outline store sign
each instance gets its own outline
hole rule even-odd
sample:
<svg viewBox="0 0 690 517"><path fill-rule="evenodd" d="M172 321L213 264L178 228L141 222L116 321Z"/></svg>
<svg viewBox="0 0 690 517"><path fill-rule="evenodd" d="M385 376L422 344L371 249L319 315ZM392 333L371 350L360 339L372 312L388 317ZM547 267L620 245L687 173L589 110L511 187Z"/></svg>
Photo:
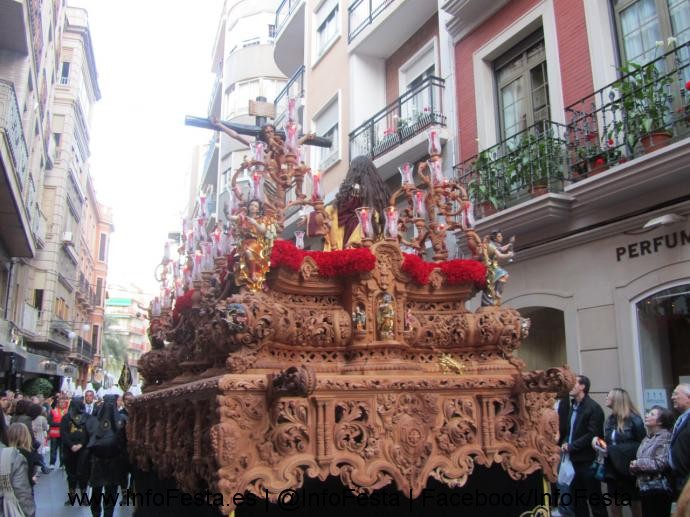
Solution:
<svg viewBox="0 0 690 517"><path fill-rule="evenodd" d="M651 239L639 241L625 246L616 247L616 256L618 263L624 258L631 259L656 253L665 248L669 249L690 244L690 231L681 230Z"/></svg>
<svg viewBox="0 0 690 517"><path fill-rule="evenodd" d="M668 402L666 389L644 389L644 408L648 409L656 405L663 407L668 407Z"/></svg>

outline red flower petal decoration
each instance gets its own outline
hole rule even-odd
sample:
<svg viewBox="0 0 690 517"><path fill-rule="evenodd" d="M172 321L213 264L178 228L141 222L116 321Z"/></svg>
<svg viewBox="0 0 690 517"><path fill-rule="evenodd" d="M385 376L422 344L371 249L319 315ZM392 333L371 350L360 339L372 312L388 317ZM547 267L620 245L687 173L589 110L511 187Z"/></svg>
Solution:
<svg viewBox="0 0 690 517"><path fill-rule="evenodd" d="M685 85L685 89L688 91L690 91L690 80L688 81L687 81Z"/></svg>
<svg viewBox="0 0 690 517"><path fill-rule="evenodd" d="M192 297L195 290L191 288L181 296L176 298L172 314L173 318L173 325L177 325L182 314L185 311L192 308Z"/></svg>
<svg viewBox="0 0 690 517"><path fill-rule="evenodd" d="M478 289L483 289L486 284L486 267L480 262L475 260L457 259L443 262L435 263L426 262L416 255L412 254L404 254L404 258L402 266L402 270L410 276L417 283L421 285L427 285L429 282L429 276L434 269L440 268L446 278L446 282L451 285L470 282L475 284Z"/></svg>
<svg viewBox="0 0 690 517"><path fill-rule="evenodd" d="M273 246L271 257L271 267L285 267L294 271L299 271L304 258L308 256L316 262L321 276L329 278L339 276L368 272L374 269L376 262L375 257L368 248L358 248L339 251L332 251L328 252L299 250L291 241L275 240Z"/></svg>

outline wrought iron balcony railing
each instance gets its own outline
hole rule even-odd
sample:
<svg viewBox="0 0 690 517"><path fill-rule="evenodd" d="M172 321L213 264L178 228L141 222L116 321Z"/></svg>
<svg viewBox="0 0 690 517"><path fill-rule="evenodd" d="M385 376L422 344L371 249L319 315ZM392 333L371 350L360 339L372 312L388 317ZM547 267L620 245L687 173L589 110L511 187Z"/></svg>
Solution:
<svg viewBox="0 0 690 517"><path fill-rule="evenodd" d="M565 173L568 169L568 147L566 139L568 128L561 124L549 121L540 122L481 152L477 155L455 166L456 172L474 205L474 213L479 217L490 215L509 206L517 204L531 197L551 191L562 191Z"/></svg>
<svg viewBox="0 0 690 517"><path fill-rule="evenodd" d="M574 181L649 152L656 150L673 140L687 136L690 122L690 101L687 90L690 73L690 42L662 54L645 65L629 63L621 68L622 76L617 80L572 104L566 108L571 166L567 178Z"/></svg>
<svg viewBox="0 0 690 517"><path fill-rule="evenodd" d="M276 37L279 34L287 20L288 20L291 14L301 2L305 0L282 0L282 1L276 11L275 30Z"/></svg>
<svg viewBox="0 0 690 517"><path fill-rule="evenodd" d="M392 0L355 0L348 8L348 43L352 42L367 26L371 25L376 18L394 1Z"/></svg>
<svg viewBox="0 0 690 517"><path fill-rule="evenodd" d="M93 358L94 351L91 343L78 336L75 340L72 346L70 356L74 358L80 359L86 362L90 362Z"/></svg>
<svg viewBox="0 0 690 517"><path fill-rule="evenodd" d="M11 82L0 80L0 127L4 132L9 148L20 189L24 190L27 179L28 167L28 152L23 130L19 109L13 84Z"/></svg>
<svg viewBox="0 0 690 517"><path fill-rule="evenodd" d="M429 76L416 87L407 91L403 95L370 118L349 134L350 148L350 158L360 155L369 155L374 159L389 151L433 125L440 125L445 126L447 117L443 114L441 101L444 87L444 80L434 76Z"/></svg>
<svg viewBox="0 0 690 517"><path fill-rule="evenodd" d="M302 64L288 81L284 88L279 92L274 101L276 117L275 116L274 124L278 127L282 127L288 108L288 99L292 98L299 99L304 96L304 74L305 68ZM302 126L302 121L296 121Z"/></svg>

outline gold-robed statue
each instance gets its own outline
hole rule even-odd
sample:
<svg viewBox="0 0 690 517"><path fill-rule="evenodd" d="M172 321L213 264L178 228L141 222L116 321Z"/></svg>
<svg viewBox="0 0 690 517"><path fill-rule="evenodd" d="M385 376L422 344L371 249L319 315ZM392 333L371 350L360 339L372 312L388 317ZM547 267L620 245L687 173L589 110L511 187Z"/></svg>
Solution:
<svg viewBox="0 0 690 517"><path fill-rule="evenodd" d="M235 280L238 285L246 285L252 293L262 289L266 274L270 267L270 256L276 234L275 217L263 213L261 201L252 198L247 205L246 212L242 212L236 215L231 215L229 219L233 229L233 233L238 240L238 259L235 265Z"/></svg>

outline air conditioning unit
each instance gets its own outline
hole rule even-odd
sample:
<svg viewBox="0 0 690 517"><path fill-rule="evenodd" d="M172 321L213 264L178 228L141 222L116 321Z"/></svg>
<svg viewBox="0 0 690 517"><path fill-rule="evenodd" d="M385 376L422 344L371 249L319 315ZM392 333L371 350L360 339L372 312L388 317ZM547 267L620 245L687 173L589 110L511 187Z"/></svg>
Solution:
<svg viewBox="0 0 690 517"><path fill-rule="evenodd" d="M66 231L62 233L62 244L67 245L73 245L73 236L72 232Z"/></svg>

